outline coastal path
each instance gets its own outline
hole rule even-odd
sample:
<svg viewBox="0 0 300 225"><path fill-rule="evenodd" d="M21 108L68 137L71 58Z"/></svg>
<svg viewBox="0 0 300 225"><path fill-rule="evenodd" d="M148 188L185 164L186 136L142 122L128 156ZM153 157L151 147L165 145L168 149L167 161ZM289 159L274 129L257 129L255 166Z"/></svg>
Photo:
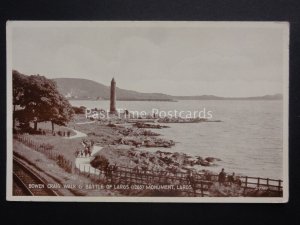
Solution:
<svg viewBox="0 0 300 225"><path fill-rule="evenodd" d="M44 154L49 158L55 160L57 164L68 172L74 171L82 175L90 177L96 182L103 182L116 184L156 185L163 185L167 184L182 185L192 185L194 190L181 190L182 193L186 193L189 196L207 196L207 193L211 186L218 183L218 175L214 174L206 174L202 172L194 173L192 178L190 177L188 172L178 172L174 173L163 171L143 170L135 168L116 166L110 166L104 170L95 168L90 165L91 160L93 160L95 154L101 150L102 146L94 146L90 157L78 157L75 159L75 163L65 159L64 156L59 153L52 151L52 148L49 149L50 146L32 140L28 137L23 135L16 135L14 138L31 148ZM250 196L257 193L262 192L270 196L279 197L283 195L283 181L279 180L266 178L245 176L240 176L240 186L244 191L244 196Z"/></svg>
<svg viewBox="0 0 300 225"><path fill-rule="evenodd" d="M102 149L104 147L98 146L94 146L92 150L91 156L89 157L76 157L75 162L75 167L81 172L90 172L88 173L99 175L100 171L95 168L91 166L90 162L94 159L94 155Z"/></svg>
<svg viewBox="0 0 300 225"><path fill-rule="evenodd" d="M78 122L76 123L77 125L90 124L97 122L95 121L89 121L87 122Z"/></svg>
<svg viewBox="0 0 300 225"><path fill-rule="evenodd" d="M70 128L67 128L73 131L74 133L75 131L75 135L73 135L69 137L62 137L65 139L71 139L80 138L87 137L87 134L84 133L74 129Z"/></svg>

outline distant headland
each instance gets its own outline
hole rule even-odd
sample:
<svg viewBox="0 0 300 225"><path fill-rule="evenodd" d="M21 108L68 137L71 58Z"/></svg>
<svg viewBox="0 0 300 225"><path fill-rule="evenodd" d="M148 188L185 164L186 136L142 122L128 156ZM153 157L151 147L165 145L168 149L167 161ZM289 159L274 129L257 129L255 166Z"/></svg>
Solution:
<svg viewBox="0 0 300 225"><path fill-rule="evenodd" d="M110 100L110 87L94 81L86 79L74 78L57 78L53 79L57 84L58 89L60 93L64 95L67 99L72 100ZM212 95L206 95L184 96L176 96L160 93L145 93L129 90L123 89L116 87L116 92L117 100L122 101L174 101L183 100L282 100L283 97L282 94L277 94L260 96L248 97L223 97Z"/></svg>

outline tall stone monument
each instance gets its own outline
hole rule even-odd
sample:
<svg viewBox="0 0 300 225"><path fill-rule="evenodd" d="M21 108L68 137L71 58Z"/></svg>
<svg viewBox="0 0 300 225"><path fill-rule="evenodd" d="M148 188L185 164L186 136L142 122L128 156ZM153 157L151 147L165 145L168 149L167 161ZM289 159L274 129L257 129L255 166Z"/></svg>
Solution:
<svg viewBox="0 0 300 225"><path fill-rule="evenodd" d="M117 110L116 112L116 83L114 79L114 77L111 81L110 94L110 114L116 114Z"/></svg>

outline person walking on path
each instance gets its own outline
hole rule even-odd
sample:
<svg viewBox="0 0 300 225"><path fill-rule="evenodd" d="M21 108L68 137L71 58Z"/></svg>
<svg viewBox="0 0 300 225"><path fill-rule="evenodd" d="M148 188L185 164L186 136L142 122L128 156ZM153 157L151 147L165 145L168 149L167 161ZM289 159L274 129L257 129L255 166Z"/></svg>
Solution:
<svg viewBox="0 0 300 225"><path fill-rule="evenodd" d="M219 173L218 180L219 183L221 185L219 186L224 185L226 178L226 174L224 170L224 168L221 169L223 170Z"/></svg>
<svg viewBox="0 0 300 225"><path fill-rule="evenodd" d="M193 172L192 170L189 170L187 178L193 190L194 194L195 197L196 195L196 188L195 181L194 177Z"/></svg>

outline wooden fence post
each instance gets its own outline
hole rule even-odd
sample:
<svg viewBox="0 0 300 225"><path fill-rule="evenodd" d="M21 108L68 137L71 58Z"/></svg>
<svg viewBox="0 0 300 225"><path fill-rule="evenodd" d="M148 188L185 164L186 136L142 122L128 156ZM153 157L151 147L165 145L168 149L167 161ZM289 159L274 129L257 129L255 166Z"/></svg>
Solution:
<svg viewBox="0 0 300 225"><path fill-rule="evenodd" d="M278 190L279 192L281 188L281 184L282 180L279 180L278 183Z"/></svg>
<svg viewBox="0 0 300 225"><path fill-rule="evenodd" d="M245 184L243 192L243 194L244 196L247 188L248 177L246 175L245 180Z"/></svg>

